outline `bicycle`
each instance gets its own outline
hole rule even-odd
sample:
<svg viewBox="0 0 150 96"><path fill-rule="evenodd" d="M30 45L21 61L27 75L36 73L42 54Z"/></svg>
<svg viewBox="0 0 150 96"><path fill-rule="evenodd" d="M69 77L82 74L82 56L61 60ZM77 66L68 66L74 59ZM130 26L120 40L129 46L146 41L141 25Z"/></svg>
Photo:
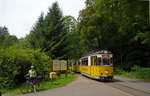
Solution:
<svg viewBox="0 0 150 96"><path fill-rule="evenodd" d="M23 76L28 80L22 84L20 88L21 93L24 94L29 92L30 86L34 89L33 84L33 82L28 81L32 78L25 76L27 75ZM40 84L42 81L42 76L37 76L39 77L35 77L36 81L36 85L40 86ZM43 83L42 86L43 88Z"/></svg>

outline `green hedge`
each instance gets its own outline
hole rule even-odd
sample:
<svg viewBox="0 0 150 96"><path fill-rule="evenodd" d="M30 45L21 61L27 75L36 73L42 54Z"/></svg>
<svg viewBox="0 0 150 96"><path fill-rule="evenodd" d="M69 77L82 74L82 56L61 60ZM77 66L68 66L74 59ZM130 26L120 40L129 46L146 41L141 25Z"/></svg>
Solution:
<svg viewBox="0 0 150 96"><path fill-rule="evenodd" d="M136 78L141 79L145 79L150 80L150 68L144 68L136 65L132 67L130 72L127 72L122 70L118 67L116 67L114 71L115 71L115 75L121 75L122 76Z"/></svg>
<svg viewBox="0 0 150 96"><path fill-rule="evenodd" d="M131 72L134 73L135 73L135 77L137 78L144 79L150 79L150 68L143 68L139 66L135 65L135 66L131 68Z"/></svg>
<svg viewBox="0 0 150 96"><path fill-rule="evenodd" d="M39 50L27 49L22 49L16 46L12 46L6 49L4 49L0 48L0 89L8 88L12 88L13 87L19 83L23 82L25 81L24 76L28 71L29 70L31 65L34 65L38 74L42 74L42 71L45 70L50 70L50 58L44 53L39 52Z"/></svg>

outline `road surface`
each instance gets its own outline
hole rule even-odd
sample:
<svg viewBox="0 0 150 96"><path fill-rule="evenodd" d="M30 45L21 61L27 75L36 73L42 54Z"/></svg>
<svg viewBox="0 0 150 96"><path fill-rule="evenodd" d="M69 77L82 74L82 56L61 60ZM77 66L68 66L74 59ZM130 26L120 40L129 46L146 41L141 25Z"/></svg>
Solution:
<svg viewBox="0 0 150 96"><path fill-rule="evenodd" d="M150 96L150 82L147 82L139 80L125 78L119 77L116 76L113 82L102 82L95 80L90 79L86 77L80 75L76 80L66 86L53 89L42 91L35 93L29 93L21 95L17 95L20 96Z"/></svg>

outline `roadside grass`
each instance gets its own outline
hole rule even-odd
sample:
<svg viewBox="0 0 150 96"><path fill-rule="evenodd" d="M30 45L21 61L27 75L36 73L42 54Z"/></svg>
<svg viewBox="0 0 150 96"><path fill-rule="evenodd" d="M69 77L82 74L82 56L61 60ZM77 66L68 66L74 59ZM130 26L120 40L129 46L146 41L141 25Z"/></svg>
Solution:
<svg viewBox="0 0 150 96"><path fill-rule="evenodd" d="M58 77L52 81L54 82L52 84L50 79L49 79L43 83L43 88L42 86L42 82L39 87L37 84L37 91L40 91L50 89L64 86L68 84L77 78L77 75L67 74L67 77L65 77L65 74L61 74L61 78ZM2 90L2 94L4 94L1 96L13 96L21 94L20 90L20 86L18 86L12 89L10 89L6 90L8 89Z"/></svg>
<svg viewBox="0 0 150 96"><path fill-rule="evenodd" d="M124 71L118 68L115 68L115 75L119 76L132 78L136 79L147 80L145 81L150 81L150 68L143 68L138 66L134 66L130 69L132 70L129 72Z"/></svg>

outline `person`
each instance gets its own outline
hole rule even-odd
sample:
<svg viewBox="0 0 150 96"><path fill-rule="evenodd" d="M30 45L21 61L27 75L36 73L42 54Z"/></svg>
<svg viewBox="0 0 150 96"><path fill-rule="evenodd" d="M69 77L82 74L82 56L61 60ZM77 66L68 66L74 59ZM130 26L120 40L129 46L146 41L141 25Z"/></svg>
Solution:
<svg viewBox="0 0 150 96"><path fill-rule="evenodd" d="M31 83L29 84L33 83L34 89L35 94L36 92L36 81L35 77L37 77L37 74L35 70L34 71L34 66L31 66L31 68L28 72L27 76L31 77L30 78L29 82ZM30 86L29 92L31 92L31 88L32 86L30 84L29 88Z"/></svg>

